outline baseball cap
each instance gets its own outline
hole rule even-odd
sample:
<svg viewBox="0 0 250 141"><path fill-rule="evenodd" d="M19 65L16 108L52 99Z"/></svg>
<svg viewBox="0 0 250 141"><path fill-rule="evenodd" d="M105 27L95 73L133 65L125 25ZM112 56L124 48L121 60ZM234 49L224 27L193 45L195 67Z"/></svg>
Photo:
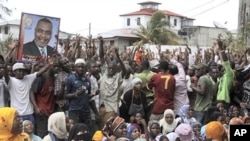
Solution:
<svg viewBox="0 0 250 141"><path fill-rule="evenodd" d="M20 62L16 63L15 63L12 68L13 70L14 71L20 69L26 69L26 66L25 68L24 63L18 63Z"/></svg>

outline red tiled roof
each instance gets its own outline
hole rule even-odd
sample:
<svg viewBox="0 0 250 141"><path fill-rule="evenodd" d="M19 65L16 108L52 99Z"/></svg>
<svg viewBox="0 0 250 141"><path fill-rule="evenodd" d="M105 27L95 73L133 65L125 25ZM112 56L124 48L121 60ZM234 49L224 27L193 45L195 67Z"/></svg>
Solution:
<svg viewBox="0 0 250 141"><path fill-rule="evenodd" d="M152 16L155 11L156 13L156 10L148 9L142 9L142 10L129 13L120 15L121 16L125 16L140 15L147 15ZM168 10L158 10L161 11L166 15L173 16L181 17L185 17L185 16L178 14Z"/></svg>
<svg viewBox="0 0 250 141"><path fill-rule="evenodd" d="M157 2L151 1L147 1L143 2L137 3L141 5L144 4L159 4L157 5L162 4Z"/></svg>
<svg viewBox="0 0 250 141"><path fill-rule="evenodd" d="M161 11L166 15L172 16L183 17L187 17L182 15L181 15L168 10L159 10Z"/></svg>

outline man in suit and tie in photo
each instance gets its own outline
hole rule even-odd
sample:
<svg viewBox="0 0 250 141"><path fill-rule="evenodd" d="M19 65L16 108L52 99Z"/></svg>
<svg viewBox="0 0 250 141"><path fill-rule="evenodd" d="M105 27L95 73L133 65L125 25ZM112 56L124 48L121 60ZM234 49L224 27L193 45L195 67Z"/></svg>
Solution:
<svg viewBox="0 0 250 141"><path fill-rule="evenodd" d="M56 49L55 49L47 44L50 42L52 35L52 23L49 19L45 18L41 18L37 23L37 27L36 25L34 36L34 40L30 42L24 44L23 49L23 55L36 56L40 56L45 57L52 56L52 55Z"/></svg>

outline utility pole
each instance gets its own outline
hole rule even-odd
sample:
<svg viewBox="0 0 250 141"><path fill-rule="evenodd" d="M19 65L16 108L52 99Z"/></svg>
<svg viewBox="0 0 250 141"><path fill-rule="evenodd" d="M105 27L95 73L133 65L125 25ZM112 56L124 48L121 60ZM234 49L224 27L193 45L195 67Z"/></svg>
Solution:
<svg viewBox="0 0 250 141"><path fill-rule="evenodd" d="M91 34L91 23L89 23L89 37Z"/></svg>

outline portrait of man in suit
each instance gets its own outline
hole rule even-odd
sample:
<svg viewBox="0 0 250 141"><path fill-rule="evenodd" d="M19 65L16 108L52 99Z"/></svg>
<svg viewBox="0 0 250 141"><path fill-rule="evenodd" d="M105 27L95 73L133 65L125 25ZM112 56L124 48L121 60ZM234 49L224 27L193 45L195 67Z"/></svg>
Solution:
<svg viewBox="0 0 250 141"><path fill-rule="evenodd" d="M52 37L52 33L53 25L51 21L47 18L42 18L39 20L38 21L34 30L34 38L33 40L28 42L23 45L23 49L22 53L23 55L34 56L39 56L46 57L51 56L55 53L56 49L56 48L51 47L48 43L49 43Z"/></svg>

